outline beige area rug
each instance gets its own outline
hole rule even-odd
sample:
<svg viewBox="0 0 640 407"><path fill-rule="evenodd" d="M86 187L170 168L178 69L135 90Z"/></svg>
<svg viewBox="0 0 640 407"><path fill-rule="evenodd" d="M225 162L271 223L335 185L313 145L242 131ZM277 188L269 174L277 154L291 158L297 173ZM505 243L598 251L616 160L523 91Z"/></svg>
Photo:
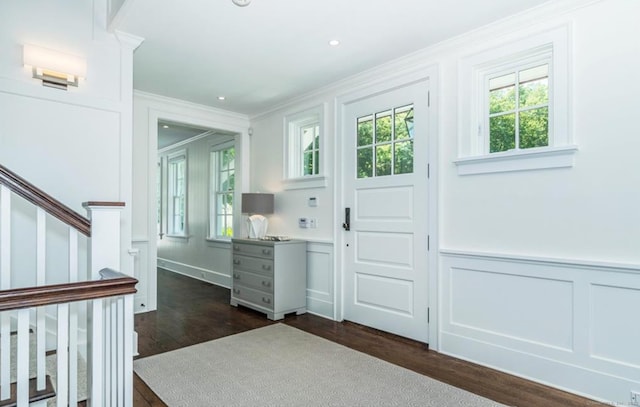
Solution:
<svg viewBox="0 0 640 407"><path fill-rule="evenodd" d="M492 406L503 405L335 343L283 324L276 324L134 361L134 370L149 387L170 407L253 406Z"/></svg>

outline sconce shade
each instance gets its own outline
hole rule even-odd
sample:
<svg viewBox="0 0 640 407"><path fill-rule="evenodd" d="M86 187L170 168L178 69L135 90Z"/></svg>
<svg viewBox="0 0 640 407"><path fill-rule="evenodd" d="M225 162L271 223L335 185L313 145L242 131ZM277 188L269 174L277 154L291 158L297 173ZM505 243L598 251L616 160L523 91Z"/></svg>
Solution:
<svg viewBox="0 0 640 407"><path fill-rule="evenodd" d="M80 57L33 45L29 44L24 44L23 51L23 62L25 66L32 68L34 78L43 79L43 85L66 89L67 85L77 86L80 78L85 78L87 69L86 60Z"/></svg>
<svg viewBox="0 0 640 407"><path fill-rule="evenodd" d="M272 214L274 210L274 195L267 193L243 193L242 196L241 209L242 213L251 214Z"/></svg>

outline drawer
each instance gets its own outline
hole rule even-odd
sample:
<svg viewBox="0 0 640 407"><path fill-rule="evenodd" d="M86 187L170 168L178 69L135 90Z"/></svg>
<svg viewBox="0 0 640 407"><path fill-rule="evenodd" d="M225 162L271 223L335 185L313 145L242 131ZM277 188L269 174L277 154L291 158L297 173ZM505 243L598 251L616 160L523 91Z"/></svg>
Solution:
<svg viewBox="0 0 640 407"><path fill-rule="evenodd" d="M234 285L232 292L232 296L237 299L246 301L264 308L271 310L273 310L273 295L266 293L240 285Z"/></svg>
<svg viewBox="0 0 640 407"><path fill-rule="evenodd" d="M233 255L233 270L241 270L248 271L265 275L273 275L273 261L271 260L245 256L237 255Z"/></svg>
<svg viewBox="0 0 640 407"><path fill-rule="evenodd" d="M233 271L233 283L234 287L239 284L245 286L259 290L269 294L273 294L273 279L271 276L259 275L251 273L240 271Z"/></svg>
<svg viewBox="0 0 640 407"><path fill-rule="evenodd" d="M273 247L269 246L238 243L234 242L232 245L234 255L235 254L241 254L245 255L261 257L267 259L273 259Z"/></svg>

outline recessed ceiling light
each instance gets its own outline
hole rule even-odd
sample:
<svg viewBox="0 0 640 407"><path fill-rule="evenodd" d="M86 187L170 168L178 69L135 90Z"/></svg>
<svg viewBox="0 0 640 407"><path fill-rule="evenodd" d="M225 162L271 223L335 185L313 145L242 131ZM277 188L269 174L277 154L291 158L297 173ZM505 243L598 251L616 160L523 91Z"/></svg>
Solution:
<svg viewBox="0 0 640 407"><path fill-rule="evenodd" d="M331 46L335 46L334 47L339 45L340 43L340 41L336 39L332 39L334 40L331 40L327 43Z"/></svg>
<svg viewBox="0 0 640 407"><path fill-rule="evenodd" d="M221 101L225 100L225 96L218 96L217 99Z"/></svg>
<svg viewBox="0 0 640 407"><path fill-rule="evenodd" d="M169 126L165 124L166 125L161 126L165 129L168 129L169 127Z"/></svg>

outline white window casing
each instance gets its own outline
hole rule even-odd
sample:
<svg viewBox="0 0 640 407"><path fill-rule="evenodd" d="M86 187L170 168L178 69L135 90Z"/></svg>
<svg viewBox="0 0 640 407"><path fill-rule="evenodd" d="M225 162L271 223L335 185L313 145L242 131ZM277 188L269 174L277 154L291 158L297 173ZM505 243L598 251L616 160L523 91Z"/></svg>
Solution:
<svg viewBox="0 0 640 407"><path fill-rule="evenodd" d="M320 105L303 111L288 115L284 119L284 165L283 184L285 189L296 189L326 187L327 182L326 177L325 153L326 149L325 142L325 105ZM302 143L302 131L309 128L317 128L318 132L318 142L319 148L313 148L318 153L312 155L319 158L316 163L314 158L314 168L317 168L317 173L305 174L303 169L305 149Z"/></svg>
<svg viewBox="0 0 640 407"><path fill-rule="evenodd" d="M499 47L495 47L461 59L459 65L458 114L458 157L455 161L459 175L464 175L549 168L572 167L577 146L573 144L571 127L570 72L570 26L565 25ZM548 85L548 146L522 149L516 148L512 150L489 153L488 101L489 89L488 83L490 78L494 78L502 73L525 69L542 64L549 64Z"/></svg>

